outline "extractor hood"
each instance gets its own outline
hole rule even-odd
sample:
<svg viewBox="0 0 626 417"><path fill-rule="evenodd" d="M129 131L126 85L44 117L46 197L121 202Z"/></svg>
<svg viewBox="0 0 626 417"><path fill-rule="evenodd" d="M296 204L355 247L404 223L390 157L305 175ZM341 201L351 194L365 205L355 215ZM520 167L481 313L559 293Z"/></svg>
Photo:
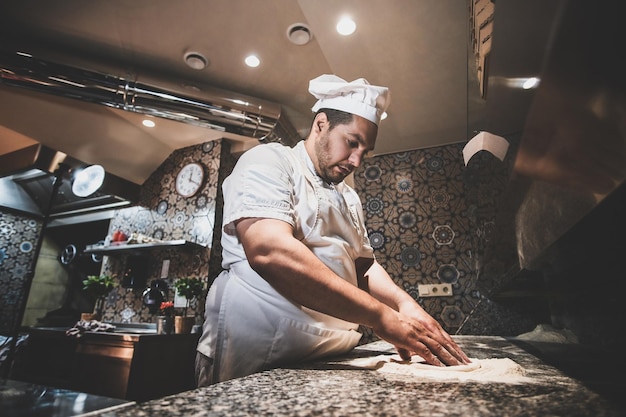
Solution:
<svg viewBox="0 0 626 417"><path fill-rule="evenodd" d="M136 184L105 172L104 181L99 189L86 197L78 197L72 190L73 175L88 165L65 154L40 144L34 144L0 156L0 206L41 217L57 217L73 215L131 205L138 200L140 187ZM58 176L57 187L54 186Z"/></svg>
<svg viewBox="0 0 626 417"><path fill-rule="evenodd" d="M58 96L80 100L122 110L159 117L258 139L263 142L278 142L291 145L299 140L297 132L283 114L279 104L229 91L206 86L183 89L176 83L162 79L154 79L145 74L141 75L127 72L122 75L96 71L42 59L26 52L0 50L0 84Z"/></svg>

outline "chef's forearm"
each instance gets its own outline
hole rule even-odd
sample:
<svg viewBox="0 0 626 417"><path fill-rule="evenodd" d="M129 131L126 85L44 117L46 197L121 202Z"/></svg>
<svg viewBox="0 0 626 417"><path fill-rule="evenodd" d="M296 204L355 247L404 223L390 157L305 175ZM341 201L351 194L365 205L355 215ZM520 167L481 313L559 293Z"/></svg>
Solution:
<svg viewBox="0 0 626 417"><path fill-rule="evenodd" d="M368 289L371 295L383 303L398 311L400 310L400 306L405 303L415 303L415 300L406 292L394 283L392 279L382 266L375 261L366 273L368 285Z"/></svg>
<svg viewBox="0 0 626 417"><path fill-rule="evenodd" d="M341 278L325 265L302 243L292 236L290 226L283 222L265 219L261 220L247 219L237 224L237 232L244 246L251 267L285 297L308 308L348 321L374 328L380 327L381 317L389 312L389 307L380 302L369 294Z"/></svg>

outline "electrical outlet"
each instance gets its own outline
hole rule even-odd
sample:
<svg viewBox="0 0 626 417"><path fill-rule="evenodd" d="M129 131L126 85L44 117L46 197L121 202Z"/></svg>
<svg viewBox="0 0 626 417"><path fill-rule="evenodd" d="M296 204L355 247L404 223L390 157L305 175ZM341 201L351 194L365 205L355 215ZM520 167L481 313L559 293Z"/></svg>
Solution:
<svg viewBox="0 0 626 417"><path fill-rule="evenodd" d="M432 297L453 296L451 284L418 284L418 292L420 297Z"/></svg>

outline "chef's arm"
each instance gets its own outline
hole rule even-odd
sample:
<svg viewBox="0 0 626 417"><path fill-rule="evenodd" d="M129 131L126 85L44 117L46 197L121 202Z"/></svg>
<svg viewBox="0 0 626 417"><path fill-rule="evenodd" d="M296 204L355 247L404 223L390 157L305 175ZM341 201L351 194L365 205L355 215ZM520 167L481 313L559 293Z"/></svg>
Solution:
<svg viewBox="0 0 626 417"><path fill-rule="evenodd" d="M433 317L428 314L409 294L397 285L395 283L386 271L378 262L374 261L368 270L361 278L360 282L363 282L370 294L383 303L400 312L420 322L424 327L437 336L446 349L453 352L454 356L462 358L464 362L469 362L468 358L459 346L454 342L450 336ZM359 264L359 260L357 260L357 265Z"/></svg>
<svg viewBox="0 0 626 417"><path fill-rule="evenodd" d="M341 319L371 327L377 335L395 345L406 360L410 354L417 354L423 357L428 363L436 365L457 365L465 361L440 343L438 335L433 333L416 320L380 301L368 293L349 283L337 275L319 260L305 245L293 236L293 229L288 223L273 219L246 218L239 221L236 226L238 237L242 243L250 266L285 297L304 306Z"/></svg>

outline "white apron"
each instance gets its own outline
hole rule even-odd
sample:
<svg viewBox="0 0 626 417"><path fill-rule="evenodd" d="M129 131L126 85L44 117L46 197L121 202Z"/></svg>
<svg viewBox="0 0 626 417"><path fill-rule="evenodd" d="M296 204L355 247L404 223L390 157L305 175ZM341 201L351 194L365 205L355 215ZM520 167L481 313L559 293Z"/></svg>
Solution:
<svg viewBox="0 0 626 417"><path fill-rule="evenodd" d="M259 145L242 156L231 176L224 183L224 232L222 238L224 271L216 278L207 296L204 329L197 350L214 360L214 381L218 382L287 364L347 352L356 346L362 335L357 331L358 325L323 314L293 303L281 295L249 266L234 230L233 221L246 217L264 217L277 218L288 222L294 226L295 235L330 268L348 282L357 285L355 261L358 257L373 258L373 252L367 237L360 200L355 192L344 183L333 186L326 185L314 172L313 167L304 147L304 141L292 149L278 144Z"/></svg>

